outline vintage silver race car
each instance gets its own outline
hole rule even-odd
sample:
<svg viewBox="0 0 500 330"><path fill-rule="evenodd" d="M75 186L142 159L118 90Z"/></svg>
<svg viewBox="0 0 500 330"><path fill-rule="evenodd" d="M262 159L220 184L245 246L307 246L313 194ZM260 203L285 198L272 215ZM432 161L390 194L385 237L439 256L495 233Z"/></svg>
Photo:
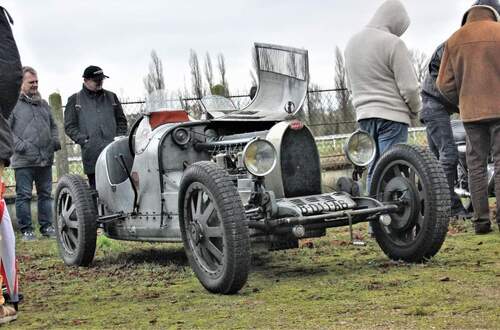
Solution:
<svg viewBox="0 0 500 330"><path fill-rule="evenodd" d="M307 50L264 44L256 44L259 84L257 95L245 109L237 110L227 98L215 97L204 98L204 119L192 120L184 110L161 109L162 100L149 99L147 112L134 125L129 136L117 139L102 151L96 166L96 192L90 190L85 179L77 175L65 175L58 183L55 199L56 228L59 251L67 265L89 265L95 254L97 229L101 226L106 236L114 239L155 242L183 242L190 265L203 286L210 292L228 294L237 292L246 283L250 268L251 249L260 244L271 250L297 248L300 239L324 236L327 228L345 226L351 229L353 224L371 221L376 240L382 249L391 259L418 262L436 255L445 238L450 214L449 190L443 172L434 156L423 148L403 144L394 146L378 160L370 188L371 196L360 196L357 181L361 172L373 159L376 151L373 139L364 132L354 132L345 148L347 156L355 166L353 178L340 178L336 184L337 192L322 192L320 159L315 140L307 126L293 117L301 109L306 96L309 76Z"/></svg>

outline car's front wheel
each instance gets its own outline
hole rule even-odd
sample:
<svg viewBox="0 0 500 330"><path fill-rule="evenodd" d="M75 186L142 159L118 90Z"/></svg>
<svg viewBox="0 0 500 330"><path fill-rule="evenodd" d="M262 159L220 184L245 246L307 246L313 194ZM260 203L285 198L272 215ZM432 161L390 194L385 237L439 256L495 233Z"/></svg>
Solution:
<svg viewBox="0 0 500 330"><path fill-rule="evenodd" d="M232 180L226 172L211 162L198 162L188 167L184 173L179 194L179 218L182 237L186 253L191 266L202 285L209 291L214 293L231 294L240 290L246 282L249 273L250 257L249 231L242 202Z"/></svg>
<svg viewBox="0 0 500 330"><path fill-rule="evenodd" d="M420 147L402 144L398 144L391 148L381 156L376 165L371 182L370 193L383 203L396 204L400 206L397 212L391 214L391 224L385 225L379 221L372 221L372 226L375 237L379 245L386 255L395 260L403 260L411 262L419 262L432 257L438 252L446 237L450 214L450 193L444 172L436 159L428 149Z"/></svg>
<svg viewBox="0 0 500 330"><path fill-rule="evenodd" d="M60 254L63 260L67 265L86 266L90 264L94 257L96 247L97 225L97 214L95 205L88 185L85 179L78 175L65 175L60 179L56 189L55 200L55 214L56 218L55 222L56 236Z"/></svg>

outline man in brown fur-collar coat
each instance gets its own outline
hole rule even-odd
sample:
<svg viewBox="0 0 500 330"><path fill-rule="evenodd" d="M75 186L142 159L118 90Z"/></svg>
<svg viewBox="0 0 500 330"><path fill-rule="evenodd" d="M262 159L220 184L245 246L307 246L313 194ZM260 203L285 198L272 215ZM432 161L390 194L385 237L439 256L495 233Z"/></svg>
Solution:
<svg viewBox="0 0 500 330"><path fill-rule="evenodd" d="M500 7L498 0L483 0L476 3L465 13L461 28L450 37L446 44L437 81L437 85L442 94L451 102L459 106L460 115L465 127L467 138L467 164L469 171L469 182L472 202L474 210L474 226L476 234L484 234L491 231L487 186L487 161L490 151L494 158L495 164L495 187L497 203L496 221L500 227L500 21L499 13Z"/></svg>

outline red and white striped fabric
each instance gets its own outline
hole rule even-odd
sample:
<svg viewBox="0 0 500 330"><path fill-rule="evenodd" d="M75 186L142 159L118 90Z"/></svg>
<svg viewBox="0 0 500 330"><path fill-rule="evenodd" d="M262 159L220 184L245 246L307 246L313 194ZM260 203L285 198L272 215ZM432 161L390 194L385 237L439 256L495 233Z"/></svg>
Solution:
<svg viewBox="0 0 500 330"><path fill-rule="evenodd" d="M15 254L15 236L9 213L3 196L0 200L0 272L6 285L11 301L16 303L18 300L18 279L17 266Z"/></svg>

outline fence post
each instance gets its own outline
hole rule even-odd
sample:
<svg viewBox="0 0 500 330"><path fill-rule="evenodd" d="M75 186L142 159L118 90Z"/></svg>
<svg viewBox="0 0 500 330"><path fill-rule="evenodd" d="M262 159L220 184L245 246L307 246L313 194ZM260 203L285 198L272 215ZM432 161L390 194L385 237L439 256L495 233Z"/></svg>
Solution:
<svg viewBox="0 0 500 330"><path fill-rule="evenodd" d="M69 173L68 152L66 143L67 139L64 130L64 120L63 113L62 102L60 94L56 92L57 93L52 93L49 97L49 103L51 107L53 112L53 116L58 128L59 137L61 144L61 149L56 153L56 157L57 179L61 178L65 174Z"/></svg>

